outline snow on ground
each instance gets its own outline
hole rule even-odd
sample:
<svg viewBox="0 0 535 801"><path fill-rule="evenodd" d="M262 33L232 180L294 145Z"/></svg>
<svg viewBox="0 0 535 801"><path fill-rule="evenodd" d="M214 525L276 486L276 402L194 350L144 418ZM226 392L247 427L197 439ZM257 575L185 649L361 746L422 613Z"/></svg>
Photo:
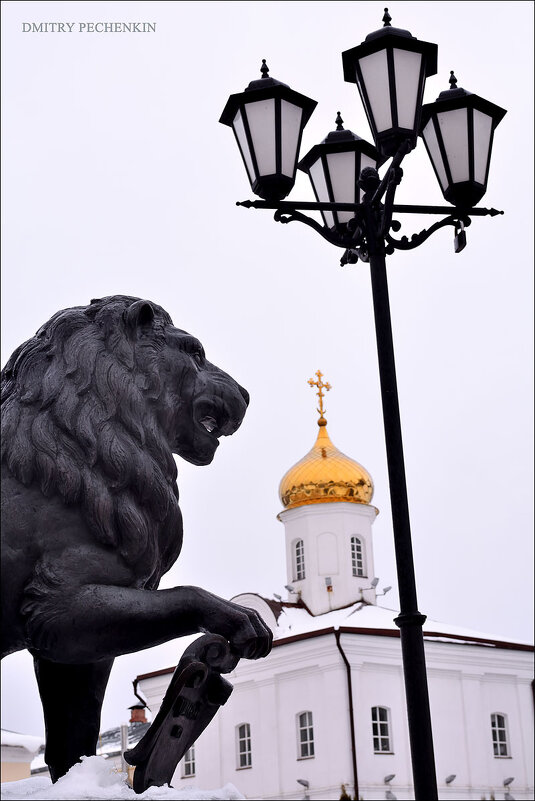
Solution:
<svg viewBox="0 0 535 801"><path fill-rule="evenodd" d="M42 801L73 801L109 799L118 799L126 801L144 800L165 801L242 801L245 797L230 783L218 790L204 791L191 788L174 789L167 786L150 788L142 794L136 794L126 783L122 775L114 771L102 756L82 757L82 762L73 766L66 775L53 785L50 779L37 777L1 784L1 801L15 801L19 799L32 799Z"/></svg>

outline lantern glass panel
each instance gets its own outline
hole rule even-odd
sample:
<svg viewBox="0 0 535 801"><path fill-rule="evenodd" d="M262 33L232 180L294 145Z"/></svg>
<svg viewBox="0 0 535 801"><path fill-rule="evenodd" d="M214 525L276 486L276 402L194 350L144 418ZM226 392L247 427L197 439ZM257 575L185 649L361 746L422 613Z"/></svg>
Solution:
<svg viewBox="0 0 535 801"><path fill-rule="evenodd" d="M432 118L423 129L423 137L428 149L432 163L437 173L443 191L445 191L448 185L448 179L445 171L436 133Z"/></svg>
<svg viewBox="0 0 535 801"><path fill-rule="evenodd" d="M299 107L282 99L281 106L282 155L281 168L282 173L292 178L295 173L296 161L301 127L302 109Z"/></svg>
<svg viewBox="0 0 535 801"><path fill-rule="evenodd" d="M473 114L474 144L474 180L485 185L492 129L492 118L488 115L474 109Z"/></svg>
<svg viewBox="0 0 535 801"><path fill-rule="evenodd" d="M355 203L356 178L355 173L355 152L341 152L326 155L333 194L334 202L347 203ZM344 212L338 211L337 215L339 223L345 223L354 217L354 212Z"/></svg>
<svg viewBox="0 0 535 801"><path fill-rule="evenodd" d="M392 127L392 119L390 103L390 91L386 50L382 50L359 59L359 65L362 72L363 80L369 100L375 125L379 133Z"/></svg>
<svg viewBox="0 0 535 801"><path fill-rule="evenodd" d="M247 103L245 107L260 176L276 174L275 124L275 99L264 100Z"/></svg>
<svg viewBox="0 0 535 801"><path fill-rule="evenodd" d="M316 194L319 202L330 202L330 199L323 169L322 159L320 157L310 168L310 175L313 185ZM321 211L325 224L331 229L334 225L334 218L332 212L328 211Z"/></svg>
<svg viewBox="0 0 535 801"><path fill-rule="evenodd" d="M373 159L363 154L361 156L360 173L365 167L370 167L375 169L378 163ZM361 203L362 199L363 192L359 187L358 191L357 202Z"/></svg>
<svg viewBox="0 0 535 801"><path fill-rule="evenodd" d="M452 180L453 184L470 180L469 168L467 109L462 108L438 113L437 116L448 160Z"/></svg>
<svg viewBox="0 0 535 801"><path fill-rule="evenodd" d="M253 183L255 179L254 169L247 140L241 112L239 109L233 121L233 126L238 142L247 170L251 183Z"/></svg>
<svg viewBox="0 0 535 801"><path fill-rule="evenodd" d="M419 53L393 48L396 89L398 123L400 127L412 130L414 128L420 78L422 55Z"/></svg>

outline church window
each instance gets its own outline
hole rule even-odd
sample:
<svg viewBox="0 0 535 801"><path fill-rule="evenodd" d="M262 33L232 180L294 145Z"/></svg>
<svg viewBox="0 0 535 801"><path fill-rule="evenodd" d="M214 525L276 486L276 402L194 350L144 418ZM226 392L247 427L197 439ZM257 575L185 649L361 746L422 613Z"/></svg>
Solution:
<svg viewBox="0 0 535 801"><path fill-rule="evenodd" d="M301 580L305 578L305 570L304 549L304 545L303 540L300 539L295 542L294 547L294 580Z"/></svg>
<svg viewBox="0 0 535 801"><path fill-rule="evenodd" d="M297 715L298 743L298 759L314 757L315 753L314 748L314 743L313 720L311 711L305 711Z"/></svg>
<svg viewBox="0 0 535 801"><path fill-rule="evenodd" d="M506 716L499 713L493 713L491 716L491 726L493 747L494 757L510 757L507 734Z"/></svg>
<svg viewBox="0 0 535 801"><path fill-rule="evenodd" d="M385 707L372 707L372 720L373 742L374 753L392 753L389 714L389 710Z"/></svg>
<svg viewBox="0 0 535 801"><path fill-rule="evenodd" d="M186 752L184 756L183 763L182 778L190 777L195 776L195 746L191 746Z"/></svg>
<svg viewBox="0 0 535 801"><path fill-rule="evenodd" d="M361 577L365 576L363 547L360 539L352 536L351 541L352 576Z"/></svg>
<svg viewBox="0 0 535 801"><path fill-rule="evenodd" d="M236 727L237 739L237 769L252 767L251 733L250 723L244 723Z"/></svg>

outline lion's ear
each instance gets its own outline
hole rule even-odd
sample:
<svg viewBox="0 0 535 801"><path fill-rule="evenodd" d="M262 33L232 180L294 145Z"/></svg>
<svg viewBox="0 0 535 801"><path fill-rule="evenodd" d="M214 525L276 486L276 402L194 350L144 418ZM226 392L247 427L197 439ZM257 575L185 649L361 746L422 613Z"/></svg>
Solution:
<svg viewBox="0 0 535 801"><path fill-rule="evenodd" d="M128 331L132 333L151 325L155 315L153 307L151 303L145 300L138 300L130 305L125 311L123 315Z"/></svg>

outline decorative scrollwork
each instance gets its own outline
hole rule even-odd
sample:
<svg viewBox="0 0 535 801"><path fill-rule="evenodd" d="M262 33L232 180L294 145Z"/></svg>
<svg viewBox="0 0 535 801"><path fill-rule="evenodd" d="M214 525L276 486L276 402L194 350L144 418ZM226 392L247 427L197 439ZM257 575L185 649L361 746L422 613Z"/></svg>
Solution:
<svg viewBox="0 0 535 801"><path fill-rule="evenodd" d="M295 210L289 211L283 211L276 209L274 216L274 220L285 224L295 221L301 222L312 228L330 243L338 247L347 248L355 245L355 233L349 230L345 235L335 230L330 229L311 218Z"/></svg>
<svg viewBox="0 0 535 801"><path fill-rule="evenodd" d="M407 236L403 236L397 240L388 233L385 234L386 250L387 255L391 255L395 249L404 250L410 250L417 247L428 239L433 233L442 228L449 225L454 227L458 226L460 219L467 228L471 223L470 218L466 216L460 217L451 215L435 223L429 229L425 229L418 233L413 234L409 240ZM393 230L397 230L401 227L399 221L392 221L390 226Z"/></svg>

